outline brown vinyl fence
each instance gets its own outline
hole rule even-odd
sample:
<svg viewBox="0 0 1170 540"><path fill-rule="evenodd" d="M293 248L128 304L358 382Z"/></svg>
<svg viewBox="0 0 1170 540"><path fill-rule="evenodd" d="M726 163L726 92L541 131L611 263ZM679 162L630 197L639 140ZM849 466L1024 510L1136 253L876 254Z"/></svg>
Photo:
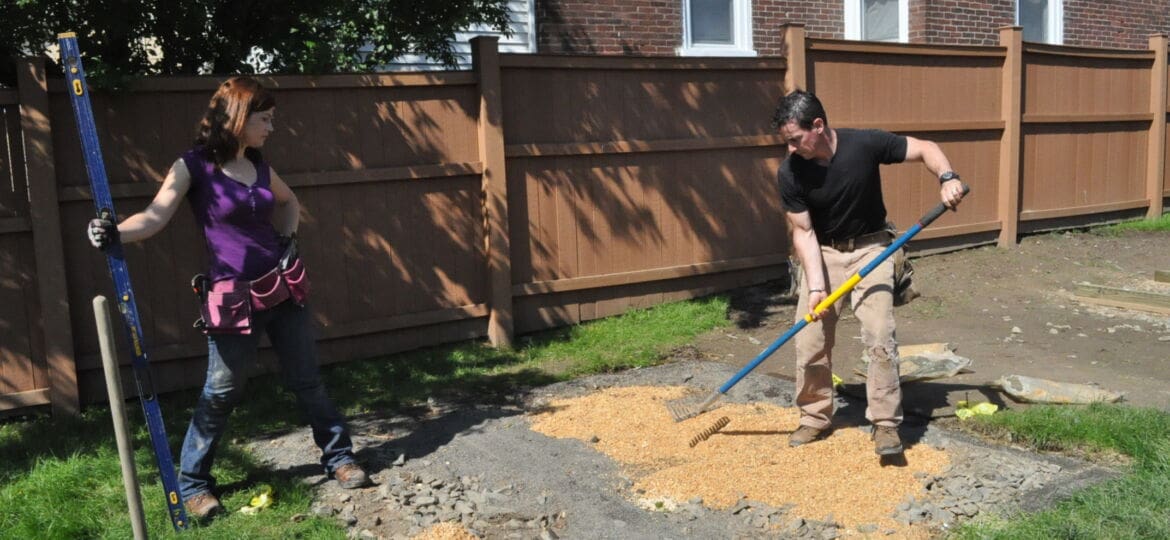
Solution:
<svg viewBox="0 0 1170 540"><path fill-rule="evenodd" d="M24 151L21 139L21 118L18 93L14 90L0 89L0 394L8 408L49 403L49 384L43 333L38 322L41 318L33 250L33 239L24 165Z"/></svg>
<svg viewBox="0 0 1170 540"><path fill-rule="evenodd" d="M518 55L505 57L502 67L511 247L511 286L519 331L579 322L690 295L695 287L723 287L737 282L775 276L786 259L786 242L774 173L780 162L779 136L769 133L769 114L782 92L784 60L725 60L533 57Z"/></svg>
<svg viewBox="0 0 1170 540"><path fill-rule="evenodd" d="M938 142L958 172L976 195L965 201L961 212L947 213L916 237L917 241L999 231L1000 224L996 206L996 181L999 171L999 151L1005 123L1002 117L1001 74L1005 53L1002 48L914 46L808 40L807 61L809 68L808 88L822 98L831 125L865 128L879 128ZM903 230L938 201L938 181L919 162L894 165L883 171L883 190L890 219Z"/></svg>
<svg viewBox="0 0 1170 540"><path fill-rule="evenodd" d="M313 299L323 361L344 361L481 336L506 346L514 334L568 324L783 276L789 248L774 175L785 149L769 123L773 107L786 88L809 87L825 101L832 125L881 128L938 141L974 191L958 213L948 213L914 241L919 252L992 242L1011 247L1020 233L1160 213L1167 190L1167 45L1165 36L1152 37L1150 51L1115 51L1023 44L1018 29L1003 29L999 47L897 45L805 39L802 25L788 26L788 58L705 59L499 55L492 39L479 39L472 72L260 78L276 95L278 128L264 152L304 206L301 235L315 288ZM101 254L88 246L81 231L93 209L70 105L61 80L47 79L40 60L21 64L19 89L0 92L0 411L48 404L65 413L105 397L90 299L113 290ZM193 128L220 77L168 77L145 80L128 92L92 95L107 171L120 214L144 208L175 157L189 145ZM127 249L158 392L197 386L205 370L206 341L190 327L196 308L186 281L205 264L202 242L188 211L183 210L160 236ZM937 201L937 182L916 163L886 168L886 207L903 228Z"/></svg>

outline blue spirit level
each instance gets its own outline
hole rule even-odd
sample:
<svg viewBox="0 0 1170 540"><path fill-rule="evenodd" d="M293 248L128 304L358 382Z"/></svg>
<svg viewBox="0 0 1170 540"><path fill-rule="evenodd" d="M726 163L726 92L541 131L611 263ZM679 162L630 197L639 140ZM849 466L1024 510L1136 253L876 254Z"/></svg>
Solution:
<svg viewBox="0 0 1170 540"><path fill-rule="evenodd" d="M142 335L142 330L122 246L115 234L104 250L116 290L116 304L123 317L133 351L132 367L139 396L147 423L151 442L165 492L169 516L175 530L187 529L187 522L172 458L159 405L154 390ZM86 168L98 217L117 223L100 148L76 35L70 32L59 34L60 54L82 146Z"/></svg>

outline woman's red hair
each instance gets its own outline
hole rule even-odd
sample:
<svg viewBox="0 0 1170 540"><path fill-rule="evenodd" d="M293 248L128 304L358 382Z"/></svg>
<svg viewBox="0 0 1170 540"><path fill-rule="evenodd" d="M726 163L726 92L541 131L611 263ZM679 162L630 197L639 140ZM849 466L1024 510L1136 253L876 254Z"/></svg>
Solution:
<svg viewBox="0 0 1170 540"><path fill-rule="evenodd" d="M256 80L246 77L234 77L222 83L209 102L208 109L199 125L195 144L201 146L210 153L212 160L219 166L236 157L240 146L240 140L249 115L258 112L270 110L275 106L275 101L271 94ZM251 159L259 160L259 154L257 150L249 148L245 151Z"/></svg>

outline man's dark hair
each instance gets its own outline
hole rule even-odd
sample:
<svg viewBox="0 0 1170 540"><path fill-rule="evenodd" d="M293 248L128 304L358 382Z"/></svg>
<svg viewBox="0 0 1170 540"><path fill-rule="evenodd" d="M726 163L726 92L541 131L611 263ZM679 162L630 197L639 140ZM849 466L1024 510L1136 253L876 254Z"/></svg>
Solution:
<svg viewBox="0 0 1170 540"><path fill-rule="evenodd" d="M823 106L817 97L812 93L797 89L781 98L772 118L772 128L778 129L794 119L802 129L812 129L815 118L821 118L828 127L828 120Z"/></svg>

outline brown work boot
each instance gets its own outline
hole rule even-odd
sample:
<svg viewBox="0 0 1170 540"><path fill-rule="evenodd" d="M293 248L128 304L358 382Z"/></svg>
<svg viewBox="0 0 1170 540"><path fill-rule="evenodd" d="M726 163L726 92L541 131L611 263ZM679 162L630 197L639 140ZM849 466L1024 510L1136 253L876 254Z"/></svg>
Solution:
<svg viewBox="0 0 1170 540"><path fill-rule="evenodd" d="M823 430L804 425L800 425L790 436L788 441L790 447L796 447L807 443L812 442L825 436L827 430Z"/></svg>
<svg viewBox="0 0 1170 540"><path fill-rule="evenodd" d="M904 450L901 440L898 434L898 430L897 426L875 426L873 431L871 437L875 444L875 452L881 456L902 454Z"/></svg>
<svg viewBox="0 0 1170 540"><path fill-rule="evenodd" d="M185 509L189 519L194 519L202 521L210 519L223 512L224 509L219 500L211 493L207 491L203 491L185 499L184 502Z"/></svg>
<svg viewBox="0 0 1170 540"><path fill-rule="evenodd" d="M350 462L337 467L333 472L334 477L342 488L349 489L353 489L365 486L369 480L365 471L356 463Z"/></svg>

